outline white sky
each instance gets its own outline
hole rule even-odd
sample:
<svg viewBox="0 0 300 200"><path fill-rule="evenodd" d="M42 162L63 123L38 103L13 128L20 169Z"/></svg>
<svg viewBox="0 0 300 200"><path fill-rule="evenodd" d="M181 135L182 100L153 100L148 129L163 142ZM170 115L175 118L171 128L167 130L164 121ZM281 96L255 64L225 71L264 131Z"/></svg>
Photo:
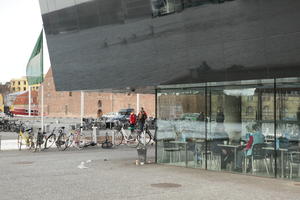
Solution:
<svg viewBox="0 0 300 200"><path fill-rule="evenodd" d="M19 78L26 75L26 66L39 35L42 28L42 21L40 9L38 0L0 0L0 72L0 82L4 83L5 82L9 81L13 78ZM44 73L47 73L50 65L45 35L44 36Z"/></svg>

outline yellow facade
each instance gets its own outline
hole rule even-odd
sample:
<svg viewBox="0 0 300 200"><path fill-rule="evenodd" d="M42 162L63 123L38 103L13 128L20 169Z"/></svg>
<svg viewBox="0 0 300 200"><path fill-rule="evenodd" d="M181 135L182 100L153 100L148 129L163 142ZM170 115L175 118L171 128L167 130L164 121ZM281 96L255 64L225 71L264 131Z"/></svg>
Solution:
<svg viewBox="0 0 300 200"><path fill-rule="evenodd" d="M3 112L4 110L4 103L3 96L4 95L0 94L0 112Z"/></svg>
<svg viewBox="0 0 300 200"><path fill-rule="evenodd" d="M28 83L26 77L23 77L19 79L13 79L10 81L11 87L11 92L15 92L26 91L28 90ZM32 85L31 87L32 89L30 90L33 90L38 91L38 90L40 86L40 84L35 84L37 85Z"/></svg>

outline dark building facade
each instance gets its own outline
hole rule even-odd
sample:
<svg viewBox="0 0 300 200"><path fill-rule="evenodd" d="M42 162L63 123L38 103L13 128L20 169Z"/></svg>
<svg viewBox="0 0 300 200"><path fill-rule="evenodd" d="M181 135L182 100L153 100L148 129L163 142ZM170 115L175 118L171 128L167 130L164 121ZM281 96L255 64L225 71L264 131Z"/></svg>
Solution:
<svg viewBox="0 0 300 200"><path fill-rule="evenodd" d="M103 89L119 89L129 87L156 86L158 127L157 134L157 162L213 170L227 170L264 176L299 179L300 163L299 143L300 133L300 49L300 1L296 0L142 0L83 0L79 1L63 0L40 0L41 8L56 88L61 91Z"/></svg>

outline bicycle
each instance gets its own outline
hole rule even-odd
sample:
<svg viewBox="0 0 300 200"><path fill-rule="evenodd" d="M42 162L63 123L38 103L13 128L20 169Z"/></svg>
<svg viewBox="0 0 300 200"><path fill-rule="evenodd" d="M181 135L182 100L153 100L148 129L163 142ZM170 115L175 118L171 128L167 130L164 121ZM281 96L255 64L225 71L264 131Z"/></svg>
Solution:
<svg viewBox="0 0 300 200"><path fill-rule="evenodd" d="M126 145L132 147L136 147L140 144L149 144L152 138L150 131L146 131L146 126L143 131L143 132L134 127L133 132L131 129L129 133L127 132L129 131L125 131L125 125L123 124L118 124L117 126L116 124L116 129L114 133L114 142L115 146L118 146L123 143L124 139L126 144Z"/></svg>
<svg viewBox="0 0 300 200"><path fill-rule="evenodd" d="M32 128L26 129L24 128L26 127L21 126L18 134L18 138L17 142L19 151L21 151L22 147L22 145L27 145L25 146L29 149L27 150L33 150L35 149L34 138L33 130Z"/></svg>
<svg viewBox="0 0 300 200"><path fill-rule="evenodd" d="M58 132L59 134L57 138L55 131L56 133L56 128L54 128L52 132L47 138L45 144L45 148L49 148L55 143L58 149L62 151L68 148L68 138L65 132L65 127L60 127L58 130Z"/></svg>
<svg viewBox="0 0 300 200"><path fill-rule="evenodd" d="M39 150L40 152L42 149L42 144L46 143L47 138L46 136L46 132L42 132L41 129L42 128L39 128L36 139L35 151ZM45 144L44 149L46 149L45 147L47 146Z"/></svg>
<svg viewBox="0 0 300 200"><path fill-rule="evenodd" d="M48 149L49 148L54 144L56 140L56 136L55 132L56 128L54 128L51 133L47 138L46 136L45 146L44 144L44 149Z"/></svg>
<svg viewBox="0 0 300 200"><path fill-rule="evenodd" d="M67 148L73 146L78 149L81 149L85 147L91 146L95 146L98 144L92 141L87 142L85 135L83 135L81 131L83 127L82 126L76 129L73 129L70 133L70 134L67 138L66 142L67 144Z"/></svg>

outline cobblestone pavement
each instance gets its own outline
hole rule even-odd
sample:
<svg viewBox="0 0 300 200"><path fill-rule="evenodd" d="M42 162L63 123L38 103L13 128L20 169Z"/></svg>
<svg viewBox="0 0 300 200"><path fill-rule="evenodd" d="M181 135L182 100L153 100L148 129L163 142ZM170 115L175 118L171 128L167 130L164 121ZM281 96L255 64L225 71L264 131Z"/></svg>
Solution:
<svg viewBox="0 0 300 200"><path fill-rule="evenodd" d="M116 149L104 149L97 147L92 147L82 150L71 149L66 151L60 152L55 149L34 153L26 151L0 151L0 188L1 200L63 200L80 199L89 200L110 199L114 200L119 199L150 199L195 199L199 200L203 199L254 200L283 199L296 200L300 200L300 184L289 181L239 175L228 173L214 172L196 169L190 169L179 167L151 164L140 166L135 166L135 161L137 157L136 149L123 146ZM148 156L150 160L154 160L154 147L148 148Z"/></svg>

